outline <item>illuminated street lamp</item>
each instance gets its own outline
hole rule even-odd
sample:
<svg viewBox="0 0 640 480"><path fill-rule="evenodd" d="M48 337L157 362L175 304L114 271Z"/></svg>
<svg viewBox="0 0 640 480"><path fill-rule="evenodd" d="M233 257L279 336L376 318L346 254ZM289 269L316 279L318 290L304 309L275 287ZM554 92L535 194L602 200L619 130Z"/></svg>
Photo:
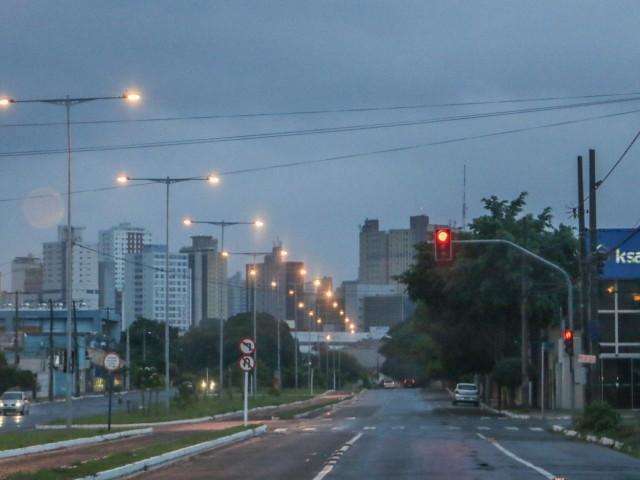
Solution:
<svg viewBox="0 0 640 480"><path fill-rule="evenodd" d="M118 175L117 182L122 185L126 185L129 182L141 181L162 184L166 186L165 205L165 241L166 245L165 260L165 303L164 318L165 322L164 334L165 346L164 350L165 364L165 406L168 411L170 404L170 385L169 364L170 360L169 353L170 346L169 323L169 261L170 254L169 233L170 191L170 186L174 184L198 181L204 181L216 185L220 182L218 175L212 173L206 176L200 177L139 177L135 178L122 174Z"/></svg>
<svg viewBox="0 0 640 480"><path fill-rule="evenodd" d="M305 306L304 302L299 302L298 305L298 309L303 309Z"/></svg>
<svg viewBox="0 0 640 480"><path fill-rule="evenodd" d="M74 97L27 99L23 100L6 97L0 98L0 108L7 108L15 104L26 103L42 103L65 107L67 174L67 216L66 220L67 234L65 245L65 264L64 268L66 277L65 302L67 313L66 325L67 335L66 396L66 426L70 427L73 415L72 398L73 375L72 368L72 330L73 320L72 315L73 293L73 268L72 264L73 252L72 217L72 206L71 202L72 192L72 155L71 132L71 107L81 104L95 101L124 100L130 103L138 103L141 99L140 93L130 90L118 96L84 97Z"/></svg>

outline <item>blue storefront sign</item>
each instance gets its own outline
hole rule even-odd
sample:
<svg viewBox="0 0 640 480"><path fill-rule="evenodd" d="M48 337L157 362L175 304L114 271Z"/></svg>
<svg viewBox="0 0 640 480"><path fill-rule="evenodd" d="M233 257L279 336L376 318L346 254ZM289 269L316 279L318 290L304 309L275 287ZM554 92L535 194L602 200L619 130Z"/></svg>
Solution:
<svg viewBox="0 0 640 480"><path fill-rule="evenodd" d="M603 272L600 278L608 280L627 280L640 279L640 231L636 232L636 229L598 229L598 244L601 250L611 251L604 264ZM588 249L589 239L586 239Z"/></svg>

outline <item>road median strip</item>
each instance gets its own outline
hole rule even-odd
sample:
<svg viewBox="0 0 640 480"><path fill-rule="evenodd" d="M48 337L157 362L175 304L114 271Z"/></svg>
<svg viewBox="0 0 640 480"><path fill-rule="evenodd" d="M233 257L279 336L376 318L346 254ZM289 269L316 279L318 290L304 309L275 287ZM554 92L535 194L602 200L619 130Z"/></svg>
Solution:
<svg viewBox="0 0 640 480"><path fill-rule="evenodd" d="M19 448L0 450L0 459L9 458L19 456L46 452L65 448L95 444L107 441L149 434L153 432L152 428L139 429L110 433L87 437L83 437L53 442L31 445Z"/></svg>
<svg viewBox="0 0 640 480"><path fill-rule="evenodd" d="M168 440L159 438L152 442L139 446L130 447L102 455L94 453L91 457L68 464L60 464L52 468L46 468L35 471L24 471L9 476L7 480L34 480L113 479L127 477L140 472L162 467L176 461L207 451L242 441L263 434L266 430L266 426L257 424L249 427L238 426L214 431L202 431Z"/></svg>

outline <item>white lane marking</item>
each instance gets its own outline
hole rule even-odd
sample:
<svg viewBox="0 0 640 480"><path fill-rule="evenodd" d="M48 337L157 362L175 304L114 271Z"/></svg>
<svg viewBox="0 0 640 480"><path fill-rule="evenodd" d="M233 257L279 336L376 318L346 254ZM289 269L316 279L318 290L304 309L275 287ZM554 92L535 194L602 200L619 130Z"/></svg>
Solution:
<svg viewBox="0 0 640 480"><path fill-rule="evenodd" d="M491 429L490 427L484 426L478 426L477 428L478 430L482 430L487 431Z"/></svg>
<svg viewBox="0 0 640 480"><path fill-rule="evenodd" d="M346 428L344 427L332 427L331 430L334 431L342 431Z"/></svg>
<svg viewBox="0 0 640 480"><path fill-rule="evenodd" d="M309 432L317 431L315 427L306 427L308 428L303 428L302 431Z"/></svg>
<svg viewBox="0 0 640 480"><path fill-rule="evenodd" d="M332 455L327 463L323 468L312 480L322 480L332 471L334 467L338 462L342 454L348 450L352 446L362 437L363 433L361 432L353 437L342 446L342 447L337 451L341 453L337 455L336 454Z"/></svg>
<svg viewBox="0 0 640 480"><path fill-rule="evenodd" d="M543 428L539 427L530 427L530 430L533 431L538 432L542 432L543 430Z"/></svg>
<svg viewBox="0 0 640 480"><path fill-rule="evenodd" d="M352 417L347 417L346 420L356 420L356 417L354 416L350 416Z"/></svg>
<svg viewBox="0 0 640 480"><path fill-rule="evenodd" d="M377 428L374 426L366 426L362 429L367 430L374 430Z"/></svg>
<svg viewBox="0 0 640 480"><path fill-rule="evenodd" d="M501 445L496 441L492 439L489 439L482 434L476 432L476 435L482 439L487 441L507 456L528 467L532 469L549 480L555 480L557 477L544 469L533 464L519 457L512 452L508 450Z"/></svg>
<svg viewBox="0 0 640 480"><path fill-rule="evenodd" d="M481 416L481 420L488 420L491 418L487 416L483 416L482 418Z"/></svg>
<svg viewBox="0 0 640 480"><path fill-rule="evenodd" d="M512 426L508 426L504 428L507 430L514 431L518 431L519 429L518 427Z"/></svg>
<svg viewBox="0 0 640 480"><path fill-rule="evenodd" d="M274 433L286 433L288 429L286 428L276 428L275 430L274 428Z"/></svg>
<svg viewBox="0 0 640 480"><path fill-rule="evenodd" d="M392 430L404 430L405 427L403 426L394 426L393 425Z"/></svg>

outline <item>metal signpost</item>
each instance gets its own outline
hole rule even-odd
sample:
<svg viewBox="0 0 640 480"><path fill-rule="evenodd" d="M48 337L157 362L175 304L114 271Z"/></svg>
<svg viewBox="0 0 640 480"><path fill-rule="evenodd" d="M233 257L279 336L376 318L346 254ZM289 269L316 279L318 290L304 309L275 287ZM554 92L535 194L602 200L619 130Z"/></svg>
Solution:
<svg viewBox="0 0 640 480"><path fill-rule="evenodd" d="M103 365L105 369L109 372L108 385L108 431L112 430L111 429L112 411L112 398L114 378L114 372L120 368L120 358L117 353L112 352L107 354L104 358Z"/></svg>
<svg viewBox="0 0 640 480"><path fill-rule="evenodd" d="M255 341L250 338L243 338L239 344L239 348L241 355L239 359L239 367L244 373L244 384L243 389L244 393L243 400L243 421L245 427L248 423L248 382L249 372L254 369L256 364L254 356L256 350Z"/></svg>

